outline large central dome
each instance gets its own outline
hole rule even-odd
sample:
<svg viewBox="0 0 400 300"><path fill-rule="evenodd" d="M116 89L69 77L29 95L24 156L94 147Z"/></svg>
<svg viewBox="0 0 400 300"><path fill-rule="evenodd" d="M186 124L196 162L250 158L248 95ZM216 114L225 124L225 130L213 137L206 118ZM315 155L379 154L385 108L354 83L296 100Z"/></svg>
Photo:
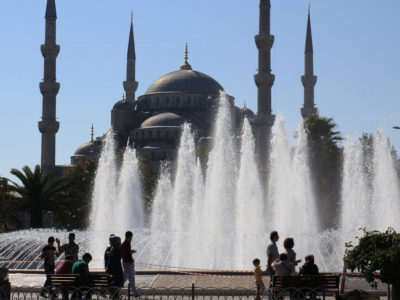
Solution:
<svg viewBox="0 0 400 300"><path fill-rule="evenodd" d="M203 73L197 71L191 70L184 70L183 69L176 71L172 72L165 75L160 78L151 85L146 92L146 94L167 93L189 93L212 94L218 94L220 90L223 90L223 87L215 80L209 76Z"/></svg>

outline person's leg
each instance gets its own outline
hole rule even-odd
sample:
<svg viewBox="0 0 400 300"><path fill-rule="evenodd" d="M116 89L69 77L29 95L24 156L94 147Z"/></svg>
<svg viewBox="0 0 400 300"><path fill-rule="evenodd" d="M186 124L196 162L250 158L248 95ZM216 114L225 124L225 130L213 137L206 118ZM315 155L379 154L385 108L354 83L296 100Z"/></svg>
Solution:
<svg viewBox="0 0 400 300"><path fill-rule="evenodd" d="M51 280L49 275L54 274L54 266L45 265L44 268L46 276L46 282L45 280L44 286L41 293L41 296L45 297L45 292L49 292L50 290Z"/></svg>
<svg viewBox="0 0 400 300"><path fill-rule="evenodd" d="M131 286L132 290L134 294L135 295L139 294L138 293L136 289L135 282L135 280L133 268L131 263L124 262L123 264L124 270L124 275L126 274L127 277Z"/></svg>
<svg viewBox="0 0 400 300"><path fill-rule="evenodd" d="M261 300L260 295L260 284L257 283L257 290L255 300Z"/></svg>

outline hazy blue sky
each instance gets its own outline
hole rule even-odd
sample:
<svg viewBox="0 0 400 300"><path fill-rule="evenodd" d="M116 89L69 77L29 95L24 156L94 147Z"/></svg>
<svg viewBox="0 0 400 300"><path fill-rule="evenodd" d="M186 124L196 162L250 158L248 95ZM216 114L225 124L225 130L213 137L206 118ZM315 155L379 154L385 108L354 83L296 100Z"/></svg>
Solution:
<svg viewBox="0 0 400 300"><path fill-rule="evenodd" d="M77 147L90 139L90 127L93 122L96 136L102 134L109 128L111 107L122 97L131 8L134 12L134 23L137 63L136 72L139 85L137 96L142 95L150 84L165 73L178 69L183 60L185 42L190 43L189 61L194 69L205 73L216 79L228 93L236 97L236 102L240 107L245 100L249 108L256 109L256 89L253 78L257 68L257 51L253 39L258 29L258 0L81 0L57 0L58 24L58 43L62 47L57 62L57 76L61 86L57 101L57 115L61 124L57 139L57 164L66 164ZM315 68L318 79L315 91L316 104L322 116L333 117L343 135L359 136L363 132L374 132L382 125L396 147L400 150L400 132L390 128L400 124L400 17L400 0L312 0L311 5ZM36 125L41 116L42 97L39 91L39 84L43 75L43 60L39 47L44 41L44 16L46 0L14 0L0 2L0 105L1 119L0 175L7 176L12 167L20 168L26 164L32 166L40 162L40 134ZM272 54L272 68L276 78L273 88L273 110L275 114L284 113L291 136L301 118L300 111L303 99L303 89L300 79L302 74L308 0L272 0L272 33L276 36Z"/></svg>

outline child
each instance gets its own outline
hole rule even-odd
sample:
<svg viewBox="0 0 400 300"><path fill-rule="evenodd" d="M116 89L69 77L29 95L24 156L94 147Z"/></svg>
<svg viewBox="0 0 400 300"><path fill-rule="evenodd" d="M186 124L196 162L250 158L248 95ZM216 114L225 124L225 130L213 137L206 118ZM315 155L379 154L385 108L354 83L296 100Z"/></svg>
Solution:
<svg viewBox="0 0 400 300"><path fill-rule="evenodd" d="M257 292L255 300L261 300L261 296L264 292L265 288L265 286L262 280L262 271L260 265L260 260L257 258L253 260L254 269L254 273L257 290Z"/></svg>

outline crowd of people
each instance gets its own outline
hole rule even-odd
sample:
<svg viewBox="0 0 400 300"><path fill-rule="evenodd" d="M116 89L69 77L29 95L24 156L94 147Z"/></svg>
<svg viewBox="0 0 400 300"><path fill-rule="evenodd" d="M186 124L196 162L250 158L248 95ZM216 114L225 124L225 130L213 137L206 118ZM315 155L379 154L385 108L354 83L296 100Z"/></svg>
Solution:
<svg viewBox="0 0 400 300"><path fill-rule="evenodd" d="M294 246L294 238L286 238L283 243L285 250L285 252L280 253L278 249L277 243L279 239L279 235L277 231L272 231L270 235L270 243L267 248L267 267L266 272L269 273L271 279L270 282L272 282L272 276L279 276L314 275L319 275L318 267L314 261L314 256L310 254L305 257L305 262L300 268L298 272L296 272L296 267L301 261L301 259L296 260L296 252L293 250ZM255 282L256 282L257 290L256 300L260 300L265 288L262 278L261 262L259 258L253 259Z"/></svg>
<svg viewBox="0 0 400 300"><path fill-rule="evenodd" d="M44 260L44 269L47 276L42 295L43 297L47 287L51 284L50 274L75 274L84 276L89 274L89 264L93 256L89 253L84 253L79 261L79 247L75 242L75 233L70 233L68 239L68 243L61 245L60 240L53 237L48 237L48 243L42 250L41 258ZM135 283L135 269L134 260L132 254L136 252L131 245L133 234L130 230L125 233L125 239L121 244L121 237L111 234L109 238L109 245L106 249L104 256L104 266L106 271L111 277L111 285L122 288L128 279L135 297L139 296ZM318 275L319 271L317 266L314 262L314 255L306 255L304 264L300 267L298 272L296 272L296 266L301 263L301 259L296 259L296 252L293 250L294 246L294 238L286 238L283 243L285 251L280 254L277 244L279 236L277 231L272 231L270 235L271 242L267 248L267 266L266 271L271 277L275 276ZM257 291L256 300L260 300L265 288L262 278L263 272L261 269L261 263L259 258L253 259L255 282L256 280ZM59 263L56 268L56 258L64 254L64 260ZM53 245L57 243L57 248Z"/></svg>
<svg viewBox="0 0 400 300"><path fill-rule="evenodd" d="M60 240L53 237L48 237L48 244L42 250L40 258L44 260L44 268L46 276L46 280L41 295L45 296L46 290L51 284L51 280L50 275L55 274L74 274L84 276L89 275L89 265L93 256L89 253L84 253L80 261L78 256L79 252L79 247L75 242L75 234L70 232L68 239L68 243L61 245ZM122 288L125 282L128 280L135 297L139 296L135 283L134 262L132 254L136 252L131 246L133 234L130 230L125 233L125 240L121 244L121 238L113 234L109 237L110 245L107 247L104 256L104 264L106 272L111 276L111 285ZM60 257L64 253L64 259L56 266L56 258ZM56 242L57 248L54 246Z"/></svg>

